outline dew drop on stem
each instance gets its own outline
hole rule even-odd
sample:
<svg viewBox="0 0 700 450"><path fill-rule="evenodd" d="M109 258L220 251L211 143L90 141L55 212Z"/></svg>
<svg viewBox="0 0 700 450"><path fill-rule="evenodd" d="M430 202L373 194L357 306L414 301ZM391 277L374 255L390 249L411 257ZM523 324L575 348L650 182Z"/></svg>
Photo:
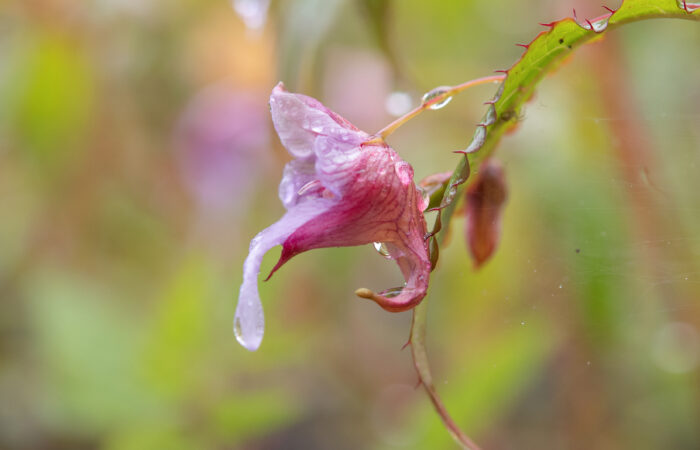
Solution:
<svg viewBox="0 0 700 450"><path fill-rule="evenodd" d="M422 100L422 104L424 105L434 99L445 94L445 93L449 91L450 87L438 87L430 91L423 95ZM441 100L427 107L432 110L437 110L442 108L448 104L452 100L452 96L447 96Z"/></svg>

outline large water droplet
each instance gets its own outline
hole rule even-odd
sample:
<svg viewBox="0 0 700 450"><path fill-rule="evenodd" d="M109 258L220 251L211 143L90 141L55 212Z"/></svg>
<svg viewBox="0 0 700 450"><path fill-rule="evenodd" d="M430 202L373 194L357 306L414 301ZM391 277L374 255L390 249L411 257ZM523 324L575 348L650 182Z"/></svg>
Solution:
<svg viewBox="0 0 700 450"><path fill-rule="evenodd" d="M245 340L243 336L242 327L241 322L239 317L235 317L234 322L234 334L237 340L242 346L247 347Z"/></svg>
<svg viewBox="0 0 700 450"><path fill-rule="evenodd" d="M376 251L381 255L390 260L391 256L387 247L385 243L378 242L374 242L373 245Z"/></svg>
<svg viewBox="0 0 700 450"><path fill-rule="evenodd" d="M445 86L435 88L423 95L422 100L422 104L425 104L449 91L450 87L443 87ZM433 110L437 110L442 108L448 104L452 100L452 96L447 96L442 100L435 103L429 106L429 109Z"/></svg>
<svg viewBox="0 0 700 450"><path fill-rule="evenodd" d="M430 202L430 193L428 189L418 186L417 188L419 193L421 194L422 203L421 207L422 206L421 210L424 210L429 206Z"/></svg>

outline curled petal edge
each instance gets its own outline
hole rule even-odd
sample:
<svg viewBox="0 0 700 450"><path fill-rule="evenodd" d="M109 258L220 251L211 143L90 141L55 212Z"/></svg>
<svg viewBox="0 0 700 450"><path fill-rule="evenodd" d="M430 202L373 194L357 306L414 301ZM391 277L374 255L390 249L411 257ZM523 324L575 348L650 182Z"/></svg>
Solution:
<svg viewBox="0 0 700 450"><path fill-rule="evenodd" d="M249 351L254 351L259 348L264 334L264 314L258 288L258 278L263 257L272 248L283 243L298 227L325 210L325 204L321 202L308 202L297 206L286 213L280 220L256 235L251 241L248 255L244 263L243 272L243 281L240 288L239 297L234 318L234 334L241 345Z"/></svg>

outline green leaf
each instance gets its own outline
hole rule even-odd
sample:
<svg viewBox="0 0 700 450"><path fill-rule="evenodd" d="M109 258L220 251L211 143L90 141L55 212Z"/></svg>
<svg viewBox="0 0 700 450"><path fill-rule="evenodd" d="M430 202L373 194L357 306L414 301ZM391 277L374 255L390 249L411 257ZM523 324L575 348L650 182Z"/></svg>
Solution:
<svg viewBox="0 0 700 450"><path fill-rule="evenodd" d="M442 220L437 221L446 229L454 209L460 185L466 181L463 175L466 168L471 164L472 170L477 170L481 162L490 156L505 133L515 127L524 104L532 95L537 85L545 75L553 70L578 47L603 36L611 30L627 23L656 18L674 18L700 21L700 5L668 0L626 0L618 10L588 21L568 18L545 25L548 29L538 34L530 44L525 45L526 50L519 60L507 71L507 77L500 86L485 116L481 126L478 126L471 143L464 152L465 155L457 166L452 177L448 182L440 203Z"/></svg>

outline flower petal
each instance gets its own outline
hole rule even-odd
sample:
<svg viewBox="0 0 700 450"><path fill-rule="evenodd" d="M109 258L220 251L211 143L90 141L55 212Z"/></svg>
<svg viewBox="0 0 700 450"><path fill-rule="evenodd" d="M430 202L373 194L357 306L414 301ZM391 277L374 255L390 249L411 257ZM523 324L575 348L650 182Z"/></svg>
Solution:
<svg viewBox="0 0 700 450"><path fill-rule="evenodd" d="M289 209L297 203L300 197L299 192L305 185L316 180L316 173L313 161L307 160L292 160L285 166L282 179L278 188L279 197L285 207Z"/></svg>
<svg viewBox="0 0 700 450"><path fill-rule="evenodd" d="M426 294L431 266L428 249L424 237L427 231L423 211L426 205L413 180L413 169L385 144L369 144L369 136L312 98L287 92L281 83L273 90L270 100L273 122L283 144L296 159L287 164L279 190L279 196L288 211L279 221L257 235L251 242L249 254L244 264L244 275L234 322L234 330L240 343L249 350L256 350L261 343L264 326L263 312L258 290L258 277L263 256L273 246L283 244L282 254L269 276L296 254L315 248L362 245L373 242L383 242L387 247L391 258L396 260L406 282L404 287L376 294L366 289L359 289L356 294L373 300L388 311L400 311L414 307Z"/></svg>
<svg viewBox="0 0 700 450"><path fill-rule="evenodd" d="M277 222L261 232L251 241L248 255L244 263L243 272L243 280L240 290L238 302L234 319L234 332L240 344L250 351L257 350L262 340L264 329L264 317L258 289L258 276L264 254L273 247L283 243L295 230L315 216L324 212L329 206L328 200L321 198L312 201L303 202L291 209Z"/></svg>
<svg viewBox="0 0 700 450"><path fill-rule="evenodd" d="M361 131L314 99L300 94L291 93L285 90L283 84L279 83L273 90L270 100L270 105L273 123L283 145L292 155L298 158L308 158L314 154L314 142L317 135L332 136L335 140L354 146L358 146L367 138L367 134Z"/></svg>
<svg viewBox="0 0 700 450"><path fill-rule="evenodd" d="M422 196L413 183L413 170L409 164L401 160L391 148L384 146L366 146L350 171L352 183L348 183L341 201L332 201L328 210L310 219L287 237L283 244L283 251L274 271L294 256L305 251L318 248L362 245L374 242L383 242L389 246L390 256L397 261L406 281L406 285L400 294L392 297L375 294L361 297L373 299L385 309L392 311L399 311L411 308L425 296L430 270L428 251L424 238L427 231L422 212Z"/></svg>
<svg viewBox="0 0 700 450"><path fill-rule="evenodd" d="M315 170L317 179L322 183L324 187L337 196L342 196L348 185L354 181L355 175L355 170L358 160L362 155L363 150L359 145L355 146L324 136L319 136L316 140L314 147L316 155Z"/></svg>

